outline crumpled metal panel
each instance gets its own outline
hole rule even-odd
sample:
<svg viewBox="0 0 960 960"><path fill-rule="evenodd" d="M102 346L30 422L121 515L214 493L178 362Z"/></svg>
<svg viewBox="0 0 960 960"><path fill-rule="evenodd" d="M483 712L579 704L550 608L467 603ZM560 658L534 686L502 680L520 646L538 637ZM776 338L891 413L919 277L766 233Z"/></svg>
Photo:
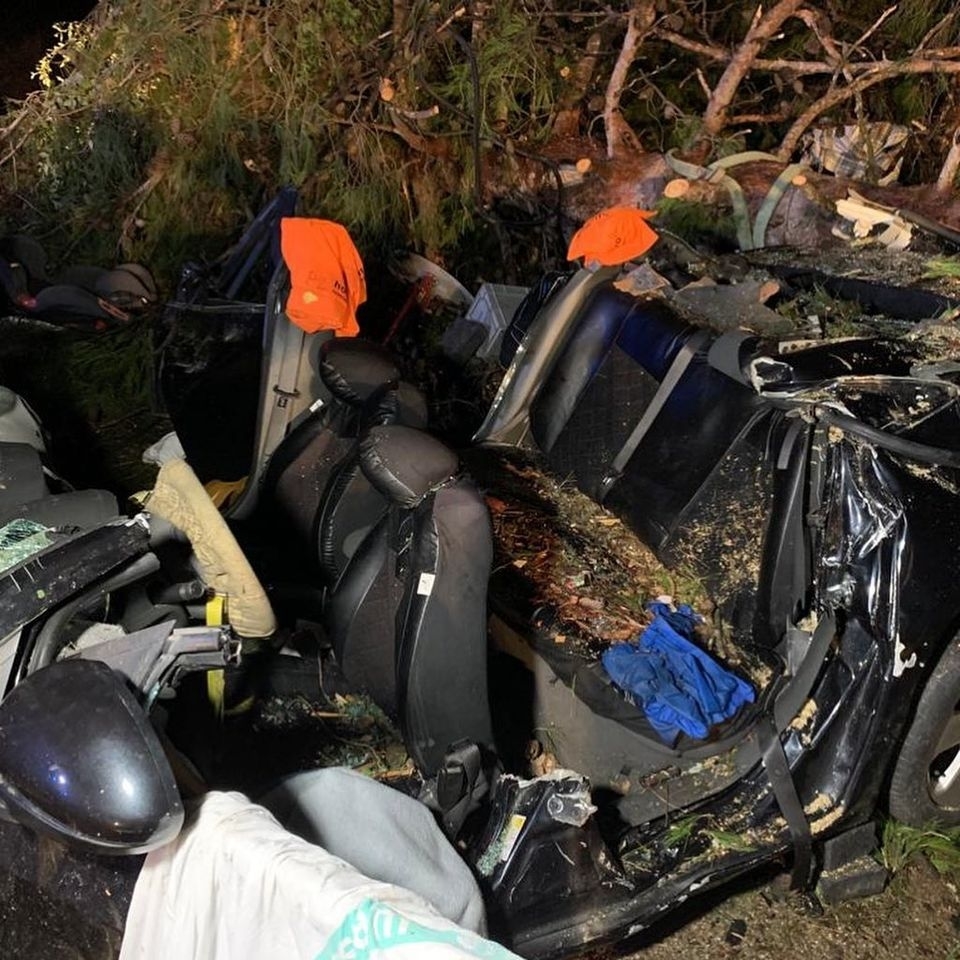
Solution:
<svg viewBox="0 0 960 960"><path fill-rule="evenodd" d="M899 596L902 578L902 567L908 528L904 506L898 495L896 480L883 465L876 450L862 443L839 441L832 448L821 567L824 577L822 592L830 605L855 609L861 607L874 635L893 643L893 674L897 677L910 662L904 659L900 630Z"/></svg>

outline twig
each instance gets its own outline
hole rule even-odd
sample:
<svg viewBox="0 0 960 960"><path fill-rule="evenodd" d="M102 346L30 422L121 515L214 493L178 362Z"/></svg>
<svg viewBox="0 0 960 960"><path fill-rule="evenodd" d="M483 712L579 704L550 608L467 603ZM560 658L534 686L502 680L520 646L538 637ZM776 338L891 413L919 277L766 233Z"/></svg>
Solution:
<svg viewBox="0 0 960 960"><path fill-rule="evenodd" d="M710 87L703 72L699 67L695 71L695 75L700 86L704 92L708 100L713 96L713 92Z"/></svg>
<svg viewBox="0 0 960 960"><path fill-rule="evenodd" d="M885 21L897 11L899 5L895 4L889 7L881 13L880 17L851 45L851 50L855 50L862 46L871 35L876 32Z"/></svg>
<svg viewBox="0 0 960 960"><path fill-rule="evenodd" d="M652 31L651 35L667 42L674 46L716 61L727 62L730 58L730 52L721 46L693 40L673 31L657 27Z"/></svg>
<svg viewBox="0 0 960 960"><path fill-rule="evenodd" d="M740 126L744 124L759 124L782 123L786 121L791 117L785 109L782 109L768 113L740 114L731 116L728 121L731 126Z"/></svg>
<svg viewBox="0 0 960 960"><path fill-rule="evenodd" d="M922 52L927 43L939 32L945 28L955 17L957 11L950 11L935 24L923 37L913 52L915 54Z"/></svg>
<svg viewBox="0 0 960 960"><path fill-rule="evenodd" d="M829 62L835 65L842 63L844 56L833 37L822 29L824 17L820 11L802 9L797 12L797 17L808 26L817 39L827 55Z"/></svg>

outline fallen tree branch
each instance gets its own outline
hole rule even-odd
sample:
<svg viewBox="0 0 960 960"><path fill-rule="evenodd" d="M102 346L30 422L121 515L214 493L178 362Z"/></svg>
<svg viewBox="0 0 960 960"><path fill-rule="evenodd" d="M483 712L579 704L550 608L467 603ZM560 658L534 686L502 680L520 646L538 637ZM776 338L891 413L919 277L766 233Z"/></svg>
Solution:
<svg viewBox="0 0 960 960"><path fill-rule="evenodd" d="M653 0L636 0L628 13L626 34L607 86L604 107L604 124L608 158L612 160L623 144L636 151L642 150L639 140L624 119L620 110L620 103L630 67L635 59L640 44L654 23L656 14Z"/></svg>
<svg viewBox="0 0 960 960"><path fill-rule="evenodd" d="M784 72L800 76L832 74L836 71L836 63L817 60L804 60L757 58L752 63L751 70L770 72ZM684 50L718 63L729 63L733 55L729 50L721 46L695 41L675 32L658 27L651 31L651 36ZM952 46L924 51L924 60L951 60L960 57L960 47ZM876 69L877 61L864 61L846 64L845 68L855 76Z"/></svg>
<svg viewBox="0 0 960 960"><path fill-rule="evenodd" d="M580 103L586 95L596 71L601 48L602 36L601 31L597 30L590 34L586 42L583 54L572 71L572 78L557 106L556 118L553 124L553 135L557 137L575 136L579 133L580 119Z"/></svg>
<svg viewBox="0 0 960 960"><path fill-rule="evenodd" d="M790 158L804 132L822 115L841 103L857 95L864 90L893 77L914 74L941 73L960 74L960 62L924 59L885 63L860 76L847 86L834 89L807 108L794 122L788 131L777 153L778 158L785 162Z"/></svg>
<svg viewBox="0 0 960 960"><path fill-rule="evenodd" d="M752 22L743 40L733 54L723 74L714 89L703 116L701 139L709 139L718 135L726 126L729 109L741 82L751 69L761 49L774 35L786 20L793 16L802 5L803 0L780 0L767 12L763 14L763 8L758 6Z"/></svg>

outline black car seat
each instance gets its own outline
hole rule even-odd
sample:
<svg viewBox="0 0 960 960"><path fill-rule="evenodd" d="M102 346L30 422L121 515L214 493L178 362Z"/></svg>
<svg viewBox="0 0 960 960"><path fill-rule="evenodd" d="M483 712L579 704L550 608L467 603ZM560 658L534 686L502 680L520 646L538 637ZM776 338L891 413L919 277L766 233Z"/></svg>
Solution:
<svg viewBox="0 0 960 960"><path fill-rule="evenodd" d="M387 385L399 379L399 371L389 353L373 344L351 339L333 339L322 345L318 358L320 376L332 397L308 416L290 432L272 456L264 481L265 489L276 511L304 544L308 541L313 529L313 521L332 468L348 451L358 434L360 418L364 404Z"/></svg>
<svg viewBox="0 0 960 960"><path fill-rule="evenodd" d="M282 540L289 559L299 568L318 572L319 515L324 494L339 465L351 456L362 430L370 424L406 420L420 427L426 420L426 403L412 387L399 385L399 372L389 352L374 344L354 339L333 339L322 345L318 358L320 377L332 396L297 425L275 451L264 478L264 510L277 538ZM327 500L326 544L329 568L335 570L353 544L349 535L356 517L377 516L384 506L369 503L369 483L353 480L349 470L338 481L339 496ZM365 520L367 528L373 521ZM355 502L361 506L351 509Z"/></svg>
<svg viewBox="0 0 960 960"><path fill-rule="evenodd" d="M734 360L757 341L737 332L718 339L707 330L687 323L665 302L638 299L609 286L598 289L584 307L575 330L530 409L532 434L556 475L573 476L581 489L619 514L655 550L661 549L720 461L766 410L764 403L743 379L733 377ZM730 341L734 358L716 349Z"/></svg>
<svg viewBox="0 0 960 960"><path fill-rule="evenodd" d="M374 426L360 443L360 465L364 475L390 506L365 537L334 586L326 608L326 627L336 655L347 679L365 689L388 714L397 718L411 757L425 777L437 774L451 745L465 740L489 748L493 742L487 692L486 594L492 558L492 530L485 502L473 484L459 475L458 457L437 440L409 426Z"/></svg>
<svg viewBox="0 0 960 960"><path fill-rule="evenodd" d="M335 582L367 533L378 521L387 508L387 501L361 470L360 443L359 437L346 454L331 470L315 519L315 536L321 569L328 583ZM427 427L427 406L423 395L409 383L401 382L380 391L375 403L367 403L360 429L366 430L375 426L398 424L421 430Z"/></svg>

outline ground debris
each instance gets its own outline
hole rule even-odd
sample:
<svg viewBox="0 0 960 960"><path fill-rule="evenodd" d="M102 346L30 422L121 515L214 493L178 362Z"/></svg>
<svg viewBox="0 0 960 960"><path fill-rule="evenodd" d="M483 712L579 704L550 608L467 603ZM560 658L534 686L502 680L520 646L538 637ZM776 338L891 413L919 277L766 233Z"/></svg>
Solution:
<svg viewBox="0 0 960 960"><path fill-rule="evenodd" d="M268 698L258 704L253 719L253 729L274 739L279 744L287 740L310 744L310 756L298 765L305 769L338 766L350 767L378 779L386 780L413 775L413 767L399 732L379 707L363 694L337 695L329 701L321 703L300 695Z"/></svg>

